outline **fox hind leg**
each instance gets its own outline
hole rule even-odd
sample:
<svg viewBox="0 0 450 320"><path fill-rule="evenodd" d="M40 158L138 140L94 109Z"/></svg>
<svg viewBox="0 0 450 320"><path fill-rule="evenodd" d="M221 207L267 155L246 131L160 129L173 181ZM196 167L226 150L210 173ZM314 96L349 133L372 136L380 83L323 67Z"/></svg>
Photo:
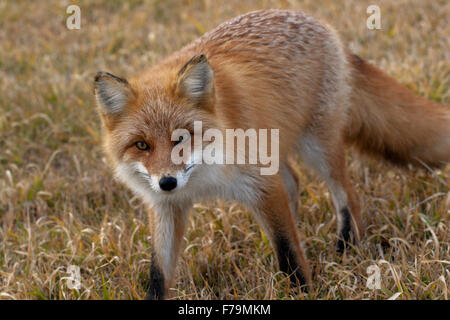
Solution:
<svg viewBox="0 0 450 320"><path fill-rule="evenodd" d="M338 229L338 238L336 248L338 252L343 252L349 243L355 243L363 236L363 228L358 197L351 185L347 173L343 143L337 138L329 138L325 139L315 136L306 134L302 139L300 145L300 154L303 161L306 165L314 170L318 175L324 179L331 193L334 207L337 215Z"/></svg>

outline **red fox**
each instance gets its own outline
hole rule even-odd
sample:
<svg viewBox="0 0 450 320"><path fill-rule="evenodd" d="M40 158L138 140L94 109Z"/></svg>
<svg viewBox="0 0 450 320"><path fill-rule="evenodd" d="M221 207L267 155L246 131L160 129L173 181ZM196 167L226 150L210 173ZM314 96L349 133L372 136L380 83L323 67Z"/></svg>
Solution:
<svg viewBox="0 0 450 320"><path fill-rule="evenodd" d="M344 251L347 245L359 241L364 233L358 198L347 175L344 152L346 146L354 146L362 152L388 160L396 164L412 164L432 166L442 166L450 161L450 108L420 97L347 49L332 28L303 13L283 10L264 10L247 13L224 23L137 76L126 80L105 72L99 72L94 80L95 94L104 129L104 150L116 176L148 204L153 249L148 299L163 299L168 297L168 289L174 286L175 269L189 212L194 202L217 197L237 201L250 209L275 248L280 269L289 275L293 283L307 289L312 287L311 272L300 243L295 221L298 179L289 163L289 158L298 153L302 161L324 179L331 192L338 223L337 251ZM271 175L260 175L259 164L210 164L190 162L174 163L171 159L172 149L181 144L195 144L189 135L172 136L176 129L182 128L193 134L195 121L202 121L203 131L213 127L222 132L230 128L279 129L278 151L279 171Z"/></svg>

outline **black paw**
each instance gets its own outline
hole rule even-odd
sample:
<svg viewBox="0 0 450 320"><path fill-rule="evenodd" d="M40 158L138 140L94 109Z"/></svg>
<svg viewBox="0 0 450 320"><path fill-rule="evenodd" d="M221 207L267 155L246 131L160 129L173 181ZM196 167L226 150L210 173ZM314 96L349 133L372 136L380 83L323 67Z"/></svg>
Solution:
<svg viewBox="0 0 450 320"><path fill-rule="evenodd" d="M338 239L336 243L336 251L341 254L347 249L350 247L350 243L342 239Z"/></svg>
<svg viewBox="0 0 450 320"><path fill-rule="evenodd" d="M342 220L342 226L340 231L339 232L339 237L336 244L336 250L338 253L342 253L351 246L349 245L355 243L355 237L352 228L351 218L351 214L348 208L344 207L341 211Z"/></svg>

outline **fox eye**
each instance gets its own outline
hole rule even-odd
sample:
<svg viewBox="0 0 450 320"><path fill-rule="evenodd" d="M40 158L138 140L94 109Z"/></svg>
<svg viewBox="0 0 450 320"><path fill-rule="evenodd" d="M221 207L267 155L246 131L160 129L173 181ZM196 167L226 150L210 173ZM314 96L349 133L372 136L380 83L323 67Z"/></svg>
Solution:
<svg viewBox="0 0 450 320"><path fill-rule="evenodd" d="M190 135L189 133L185 133L181 135L180 135L178 139L174 143L174 145L176 145L180 143L188 141L190 139Z"/></svg>
<svg viewBox="0 0 450 320"><path fill-rule="evenodd" d="M139 141L135 143L136 148L143 151L148 150L150 149L148 145L143 141Z"/></svg>

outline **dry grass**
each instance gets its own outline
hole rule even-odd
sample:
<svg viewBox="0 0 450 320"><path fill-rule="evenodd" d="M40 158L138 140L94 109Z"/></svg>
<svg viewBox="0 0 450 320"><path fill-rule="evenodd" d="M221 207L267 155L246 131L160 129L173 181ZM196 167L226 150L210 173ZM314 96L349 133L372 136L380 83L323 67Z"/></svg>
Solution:
<svg viewBox="0 0 450 320"><path fill-rule="evenodd" d="M367 1L265 1L231 0L218 5L215 1L132 1L128 4L105 1L79 1L82 13L81 31L70 31L65 28L65 9L69 1L0 1L0 299L127 299L144 297L151 250L145 210L130 192L114 181L102 158L99 137L100 128L92 96L92 80L96 70L108 70L120 75L128 75L149 65L228 18L259 8L287 8L304 10L336 27L344 40L359 55L372 61L421 95L449 104L449 6L447 1L377 1L381 8L383 30L371 31L365 27ZM284 276L278 273L274 253L249 212L233 204L218 202L196 206L190 220L174 293L179 299L386 299L398 292L403 292L397 299L448 299L450 291L450 195L449 190L450 168L431 172L424 169L398 169L387 165L359 159L349 153L351 176L360 195L368 234L359 247L339 257L334 251L335 220L329 195L323 183L309 172L302 169L301 181L304 186L299 195L299 228L315 275L315 288L308 296L290 289ZM366 267L377 263L382 273L382 290L371 290L366 287ZM65 278L68 265L77 265L81 267L82 286L79 291L69 290Z"/></svg>

